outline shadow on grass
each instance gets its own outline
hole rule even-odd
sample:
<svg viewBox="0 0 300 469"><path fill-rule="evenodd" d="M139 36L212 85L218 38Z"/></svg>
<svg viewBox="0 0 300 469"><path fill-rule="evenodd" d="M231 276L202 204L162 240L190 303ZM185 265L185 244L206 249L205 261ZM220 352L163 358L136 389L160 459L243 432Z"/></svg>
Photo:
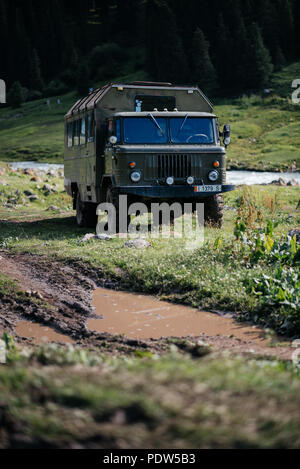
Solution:
<svg viewBox="0 0 300 469"><path fill-rule="evenodd" d="M0 221L0 242L8 238L18 238L21 240L24 238L29 239L34 238L38 238L43 241L52 240L75 240L80 236L88 232L94 232L93 228L79 228L76 223L76 220L74 216L68 216L66 217L51 218L45 219L22 222L10 221Z"/></svg>

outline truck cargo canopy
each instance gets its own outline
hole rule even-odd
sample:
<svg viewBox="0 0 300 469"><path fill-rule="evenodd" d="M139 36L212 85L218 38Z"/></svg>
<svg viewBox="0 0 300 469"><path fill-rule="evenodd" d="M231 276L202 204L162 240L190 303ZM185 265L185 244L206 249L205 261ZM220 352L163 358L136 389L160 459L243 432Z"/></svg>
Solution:
<svg viewBox="0 0 300 469"><path fill-rule="evenodd" d="M92 92L87 96L77 101L66 115L66 118L70 118L84 111L88 111L93 109L97 109L97 115L102 119L110 116L115 113L120 112L151 111L155 109L160 110L168 109L168 111L174 111L174 107L179 111L212 113L213 109L213 105L198 87L184 86L173 86L169 84L154 83L140 82L142 83L126 84L118 83L108 84L103 87Z"/></svg>

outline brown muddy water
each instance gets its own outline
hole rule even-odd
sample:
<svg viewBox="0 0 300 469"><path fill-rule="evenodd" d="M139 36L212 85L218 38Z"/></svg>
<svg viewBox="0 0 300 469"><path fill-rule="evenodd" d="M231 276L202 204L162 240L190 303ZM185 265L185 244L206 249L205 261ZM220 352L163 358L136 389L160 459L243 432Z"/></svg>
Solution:
<svg viewBox="0 0 300 469"><path fill-rule="evenodd" d="M70 344L75 342L71 338L65 335L57 333L57 332L50 328L45 326L42 326L36 323L32 323L27 321L22 321L15 326L15 330L18 336L22 338L32 339L32 340L36 345L40 345L53 342L60 343L66 343Z"/></svg>
<svg viewBox="0 0 300 469"><path fill-rule="evenodd" d="M266 342L264 331L254 326L241 325L229 317L223 317L216 314L200 311L194 308L160 301L154 297L98 288L94 292L93 304L95 311L94 317L88 321L88 328L94 331L119 335L124 334L128 337L138 339L158 339L164 337L178 337L199 336L203 333L209 336L232 336L247 342L254 342L262 344Z"/></svg>

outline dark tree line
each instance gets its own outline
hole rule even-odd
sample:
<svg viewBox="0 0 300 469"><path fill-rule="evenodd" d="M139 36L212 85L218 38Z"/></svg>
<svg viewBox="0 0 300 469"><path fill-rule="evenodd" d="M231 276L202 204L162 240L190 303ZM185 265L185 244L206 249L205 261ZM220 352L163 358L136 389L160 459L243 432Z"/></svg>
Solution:
<svg viewBox="0 0 300 469"><path fill-rule="evenodd" d="M0 0L0 77L6 80L9 88L18 81L32 98L75 88L82 94L97 81L110 79L144 69L150 79L180 83L196 83L207 92L223 94L259 89L268 85L272 70L279 70L283 65L300 57L300 0L172 0L71 0Z"/></svg>

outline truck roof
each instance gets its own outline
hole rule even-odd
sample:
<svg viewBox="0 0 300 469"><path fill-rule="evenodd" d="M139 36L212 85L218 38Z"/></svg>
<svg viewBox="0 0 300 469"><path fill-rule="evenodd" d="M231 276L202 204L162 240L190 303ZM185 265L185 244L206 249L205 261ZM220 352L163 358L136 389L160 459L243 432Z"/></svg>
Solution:
<svg viewBox="0 0 300 469"><path fill-rule="evenodd" d="M213 110L213 105L200 89L196 86L174 86L168 83L140 82L134 82L132 83L110 83L100 88L93 91L87 96L77 101L66 114L66 118L70 118L83 112L98 108L97 109L102 116L104 118L117 112L129 112L135 110L135 100L137 96L148 96L160 98L174 98L176 102L176 107L178 111L187 112L202 112L211 113Z"/></svg>
<svg viewBox="0 0 300 469"><path fill-rule="evenodd" d="M188 114L189 117L202 117L215 118L216 116L215 114L203 112L187 112L171 111L167 110L169 111L156 111L134 112L119 112L114 114L115 117L148 117L150 113L152 115L155 117L184 117Z"/></svg>

